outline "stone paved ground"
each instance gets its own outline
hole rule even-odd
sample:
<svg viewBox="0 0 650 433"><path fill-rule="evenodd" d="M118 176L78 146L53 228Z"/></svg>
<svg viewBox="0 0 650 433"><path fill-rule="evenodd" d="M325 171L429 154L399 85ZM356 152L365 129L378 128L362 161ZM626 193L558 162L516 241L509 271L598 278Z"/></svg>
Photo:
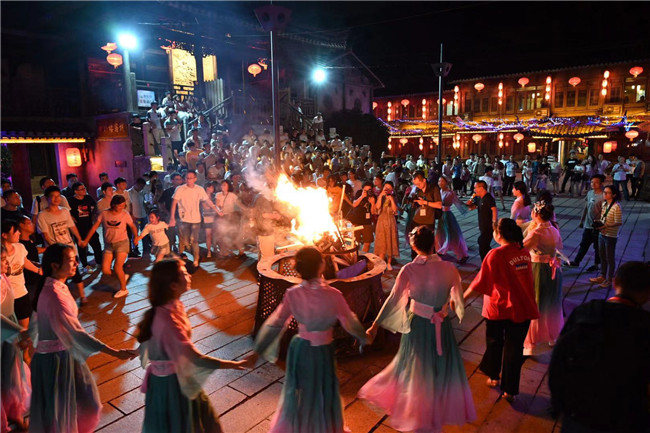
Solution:
<svg viewBox="0 0 650 433"><path fill-rule="evenodd" d="M255 258L249 252L249 258L205 262L193 278L194 289L182 296L193 326L193 340L201 351L220 358L237 359L249 354L253 345L251 337L258 290L254 274ZM526 361L523 368L520 398L512 405L499 398L498 392L485 386L485 376L476 369L484 348L484 322L480 315L482 299L476 298L469 302L463 322L454 321L455 333L464 361L479 418L473 424L445 427L444 432L559 432L559 426L548 416L549 392L547 384L548 351ZM275 365L259 361L253 371L217 371L211 375L204 388L221 417L223 429L229 433L266 432L280 394L283 381L283 371ZM88 331L115 347L135 348L134 330L136 325L149 305L146 296L146 282L152 265L147 259L129 261L129 297L115 301L104 284L115 284L112 280L100 280L98 272L87 277L89 304L81 309L80 319ZM98 429L101 433L139 431L144 415L144 396L139 390L144 374L137 359L125 363L101 354L87 360L97 380L104 408ZM353 432L392 432L389 419L379 410L356 398L357 391L369 378L385 367L395 353L396 344L390 344L382 350L368 350L365 355L338 361L338 368L347 424ZM649 260L650 220L650 204L642 202L628 202L623 204L624 223L617 247L618 262L630 260ZM569 314L574 307L590 299L602 299L611 295L611 291L590 285L585 270L594 261L591 251L579 269L569 269L564 272L565 313ZM556 198L557 217L564 240L564 252L571 257L575 256L582 231L577 228L583 203L580 199ZM470 283L478 268L476 214L471 212L459 218L470 249L471 260L460 268L465 286ZM390 290L397 272L384 274L384 289ZM404 249L399 263L408 263L407 253ZM505 202L509 209L512 199Z"/></svg>

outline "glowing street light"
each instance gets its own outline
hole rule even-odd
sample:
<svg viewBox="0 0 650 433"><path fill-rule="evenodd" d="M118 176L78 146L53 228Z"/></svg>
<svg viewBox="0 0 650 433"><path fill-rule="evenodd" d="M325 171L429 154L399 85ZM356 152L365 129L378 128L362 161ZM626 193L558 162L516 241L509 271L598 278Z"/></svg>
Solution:
<svg viewBox="0 0 650 433"><path fill-rule="evenodd" d="M324 83L327 79L327 75L325 69L321 67L319 67L314 70L312 74L312 78L315 83L320 84Z"/></svg>
<svg viewBox="0 0 650 433"><path fill-rule="evenodd" d="M128 50L132 50L136 48L137 46L137 40L134 35L127 33L121 33L123 34L118 35L118 45L122 48Z"/></svg>

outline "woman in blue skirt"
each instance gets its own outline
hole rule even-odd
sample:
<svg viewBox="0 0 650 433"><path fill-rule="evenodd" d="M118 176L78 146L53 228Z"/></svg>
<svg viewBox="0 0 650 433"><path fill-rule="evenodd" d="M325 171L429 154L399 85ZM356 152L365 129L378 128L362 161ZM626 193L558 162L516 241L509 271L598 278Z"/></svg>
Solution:
<svg viewBox="0 0 650 433"><path fill-rule="evenodd" d="M141 390L146 393L143 433L217 433L222 431L217 415L201 386L212 372L217 369L243 369L247 361L229 361L219 359L199 353L191 341L191 326L183 305L178 298L190 288L191 280L183 262L177 259L166 259L154 264L148 287L148 296L152 306L138 326L137 340L141 343L140 355L146 374Z"/></svg>
<svg viewBox="0 0 650 433"><path fill-rule="evenodd" d="M434 251L434 233L429 227L421 226L411 231L411 245L418 255L413 261L402 268L389 295L373 325L367 332L370 338L374 338L379 326L394 332L402 333L399 350L392 362L381 372L364 385L359 392L359 397L367 400L380 407L389 414L392 427L400 431L429 432L440 432L443 426L449 424L461 425L474 420L476 416L472 395L448 315L449 307L462 319L464 312L461 278L454 264L443 261Z"/></svg>
<svg viewBox="0 0 650 433"><path fill-rule="evenodd" d="M450 190L448 180L444 177L439 177L438 184L440 189L442 201L442 216L437 226L436 235L436 242L438 246L438 254L443 255L449 252L453 252L459 263L464 264L468 259L468 249L461 229L451 209L453 205L463 214L467 212L466 208L462 206L460 201L454 191Z"/></svg>
<svg viewBox="0 0 650 433"><path fill-rule="evenodd" d="M327 285L321 278L325 265L321 254L315 247L304 247L297 252L295 258L295 268L304 281L285 292L282 302L264 323L256 338L255 351L271 362L277 361L280 338L292 315L298 323L299 332L291 341L287 355L285 380L281 397L271 424L270 433L344 433L343 413L334 355L333 327L338 320L346 331L353 335L361 344L365 344L366 336L363 327L339 290Z"/></svg>

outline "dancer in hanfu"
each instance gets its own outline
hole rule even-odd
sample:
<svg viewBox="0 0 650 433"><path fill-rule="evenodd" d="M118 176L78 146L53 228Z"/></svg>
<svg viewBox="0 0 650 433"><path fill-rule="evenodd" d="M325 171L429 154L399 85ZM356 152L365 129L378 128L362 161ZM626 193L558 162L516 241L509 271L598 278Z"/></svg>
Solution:
<svg viewBox="0 0 650 433"><path fill-rule="evenodd" d="M402 335L398 353L390 364L361 388L358 395L380 407L389 414L392 427L400 431L431 432L440 432L443 426L449 424L461 425L474 420L476 416L473 400L463 363L453 334L449 311L450 307L461 320L464 313L461 278L454 264L442 260L434 251L434 232L426 226L419 226L412 231L410 237L411 246L417 253L416 258L401 269L394 286L375 321L366 333L373 339L379 326Z"/></svg>
<svg viewBox="0 0 650 433"><path fill-rule="evenodd" d="M222 431L217 414L201 386L212 372L217 369L243 369L246 361L229 361L219 359L199 353L191 341L191 326L183 305L178 298L190 288L191 279L183 262L177 259L166 259L154 264L148 286L148 295L152 308L147 311L142 321L138 324L137 338L141 345L139 349L142 364L147 370L141 390L146 393L143 433L216 433Z"/></svg>
<svg viewBox="0 0 650 433"><path fill-rule="evenodd" d="M29 411L29 402L31 389L29 369L23 359L23 353L17 341L13 338L6 341L4 337L5 329L22 329L14 311L14 294L12 286L7 276L10 271L10 265L6 248L2 244L1 261L0 289L1 295L1 310L3 322L3 339L1 349L1 408L2 418L0 422L0 431L3 433L8 431L8 419L17 424L22 430L26 429L25 419Z"/></svg>
<svg viewBox="0 0 650 433"><path fill-rule="evenodd" d="M304 281L285 292L282 302L264 323L256 338L255 351L270 362L276 362L278 355L280 338L292 315L298 323L299 333L292 338L287 354L285 380L279 403L270 427L270 433L344 433L343 412L334 354L333 327L338 320L346 331L353 335L362 346L366 341L365 330L348 305L341 292L325 283L321 278L325 265L321 254L315 247L303 247L295 254L295 268Z"/></svg>
<svg viewBox="0 0 650 433"><path fill-rule="evenodd" d="M451 209L453 204L463 214L467 213L467 208L463 207L455 192L450 189L448 180L444 177L440 177L438 181L442 199L442 216L436 230L436 239L438 247L437 253L442 255L453 251L459 263L464 264L468 259L468 249L460 227Z"/></svg>
<svg viewBox="0 0 650 433"><path fill-rule="evenodd" d="M524 248L530 249L536 299L540 315L539 319L532 320L524 345L524 355L532 355L534 347L540 343L547 343L552 346L560 335L564 322L562 307L562 273L560 260L557 256L562 247L562 240L559 230L551 224L551 220L554 214L554 206L543 202L536 202L531 215L535 223L533 228L528 233L524 240Z"/></svg>
<svg viewBox="0 0 650 433"><path fill-rule="evenodd" d="M30 432L90 433L94 431L99 421L102 407L98 390L93 376L85 361L88 356L100 352L124 360L132 359L137 355L137 351L113 349L85 332L78 319L78 307L65 282L74 276L78 265L75 251L72 246L56 243L48 247L43 256L43 278L36 292L34 303L34 313L30 322L30 330L36 329L39 333L31 338L37 345L31 364L32 391L30 421Z"/></svg>

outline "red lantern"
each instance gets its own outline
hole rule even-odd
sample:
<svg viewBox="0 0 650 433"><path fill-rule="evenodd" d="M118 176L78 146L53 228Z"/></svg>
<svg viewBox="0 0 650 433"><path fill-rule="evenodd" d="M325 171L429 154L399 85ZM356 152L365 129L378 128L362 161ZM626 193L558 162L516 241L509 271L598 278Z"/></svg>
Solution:
<svg viewBox="0 0 650 433"><path fill-rule="evenodd" d="M106 59L108 63L116 68L121 65L123 64L123 60L122 55L116 53L112 53L108 55Z"/></svg>
<svg viewBox="0 0 650 433"><path fill-rule="evenodd" d="M403 99L402 101L401 99L401 104L405 107L409 105L410 101L407 99Z"/></svg>
<svg viewBox="0 0 650 433"><path fill-rule="evenodd" d="M527 77L523 77L518 80L518 84L520 84L522 88L526 86L529 82L529 79Z"/></svg>
<svg viewBox="0 0 650 433"><path fill-rule="evenodd" d="M479 92L481 92L485 87L485 85L484 84L479 82L474 85L474 88Z"/></svg>
<svg viewBox="0 0 650 433"><path fill-rule="evenodd" d="M574 87L581 83L581 79L578 77L573 77L569 79L568 83Z"/></svg>
<svg viewBox="0 0 650 433"><path fill-rule="evenodd" d="M406 138L401 138L400 141L401 144L406 144L408 143L408 139Z"/></svg>
<svg viewBox="0 0 650 433"><path fill-rule="evenodd" d="M616 143L615 141L608 141L604 143L603 148L603 153L611 153Z"/></svg>
<svg viewBox="0 0 650 433"><path fill-rule="evenodd" d="M101 47L101 49L105 51L109 54L117 49L117 45L116 43L108 42L106 45Z"/></svg>
<svg viewBox="0 0 650 433"><path fill-rule="evenodd" d="M632 141L637 137L639 136L639 132L635 130L631 130L627 132L626 131L625 136L631 141Z"/></svg>
<svg viewBox="0 0 650 433"><path fill-rule="evenodd" d="M373 102L372 104L373 108L373 110L377 108L378 105L377 102Z"/></svg>
<svg viewBox="0 0 650 433"><path fill-rule="evenodd" d="M262 67L258 64L257 63L253 63L248 66L248 72L255 77L262 71Z"/></svg>
<svg viewBox="0 0 650 433"><path fill-rule="evenodd" d="M474 140L477 144L480 140L481 142L482 136L480 134L476 134L472 136L473 142Z"/></svg>
<svg viewBox="0 0 650 433"><path fill-rule="evenodd" d="M631 68L628 72L636 78L639 75L643 73L643 68L639 66L638 66Z"/></svg>
<svg viewBox="0 0 650 433"><path fill-rule="evenodd" d="M513 136L513 137L517 142L518 143L522 140L524 139L524 135L520 133L518 133Z"/></svg>
<svg viewBox="0 0 650 433"><path fill-rule="evenodd" d="M69 167L78 167L82 165L82 162L80 150L77 148L67 148L66 151L66 161Z"/></svg>

